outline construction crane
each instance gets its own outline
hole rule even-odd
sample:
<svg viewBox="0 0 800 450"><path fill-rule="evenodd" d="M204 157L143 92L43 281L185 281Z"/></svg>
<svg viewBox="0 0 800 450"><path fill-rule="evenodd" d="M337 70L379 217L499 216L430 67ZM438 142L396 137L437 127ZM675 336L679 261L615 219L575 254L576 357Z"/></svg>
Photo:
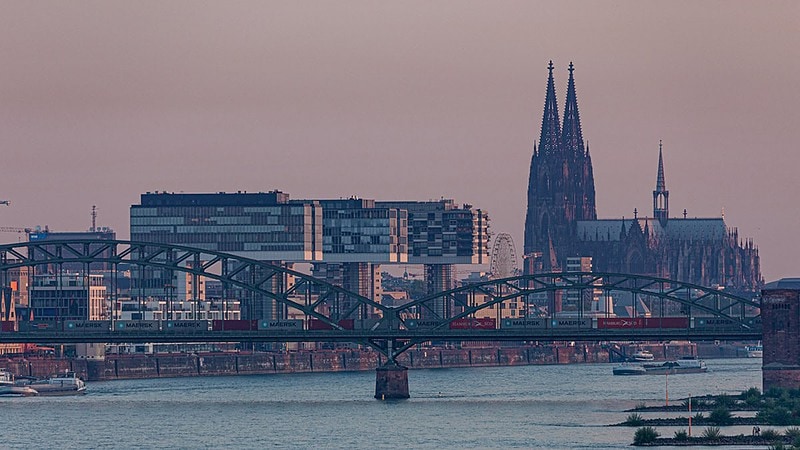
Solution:
<svg viewBox="0 0 800 450"><path fill-rule="evenodd" d="M45 232L49 232L50 230L48 226L43 227L37 226L32 228L26 227L25 228L19 227L0 226L0 232L11 233L24 233L29 236L32 233Z"/></svg>

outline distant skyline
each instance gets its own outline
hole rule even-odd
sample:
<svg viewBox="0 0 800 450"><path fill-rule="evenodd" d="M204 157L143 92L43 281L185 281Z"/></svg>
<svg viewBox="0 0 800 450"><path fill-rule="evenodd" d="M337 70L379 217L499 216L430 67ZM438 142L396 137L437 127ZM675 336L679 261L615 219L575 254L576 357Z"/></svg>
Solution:
<svg viewBox="0 0 800 450"><path fill-rule="evenodd" d="M528 171L534 142L539 137L548 61L554 60L559 109L563 113L568 64L573 61L584 138L588 140L594 164L599 218L650 216L656 178L659 140L663 140L665 172L672 216L718 217L724 208L726 222L759 246L765 280L800 275L798 228L800 224L797 130L800 120L800 2L556 2L260 2L204 3L186 2L4 2L0 28L0 143L4 156L0 173L0 198L12 201L11 207L0 206L0 226L32 227L39 224L60 231L86 230L91 224L91 205L98 205L98 226L110 226L127 239L129 207L146 191L197 192L282 190L295 198L361 197L382 200L452 199L489 211L493 235L510 232L521 255ZM0 241L16 242L15 234L1 233Z"/></svg>

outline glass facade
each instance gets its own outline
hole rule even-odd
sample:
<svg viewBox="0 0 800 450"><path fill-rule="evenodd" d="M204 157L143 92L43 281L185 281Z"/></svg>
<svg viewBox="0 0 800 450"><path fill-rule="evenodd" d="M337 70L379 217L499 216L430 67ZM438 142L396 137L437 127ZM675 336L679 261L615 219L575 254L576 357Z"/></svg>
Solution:
<svg viewBox="0 0 800 450"><path fill-rule="evenodd" d="M141 195L141 204L131 206L130 215L131 240L172 244L223 252L265 261L316 261L322 259L322 211L318 203L310 202L289 202L288 194L275 191L267 193L173 194L167 193L149 193Z"/></svg>
<svg viewBox="0 0 800 450"><path fill-rule="evenodd" d="M407 211L409 252L408 262L418 264L479 264L488 263L489 232L488 217L485 211L466 205L460 208L450 198L438 201L424 202L376 202L376 206L384 208L394 208Z"/></svg>

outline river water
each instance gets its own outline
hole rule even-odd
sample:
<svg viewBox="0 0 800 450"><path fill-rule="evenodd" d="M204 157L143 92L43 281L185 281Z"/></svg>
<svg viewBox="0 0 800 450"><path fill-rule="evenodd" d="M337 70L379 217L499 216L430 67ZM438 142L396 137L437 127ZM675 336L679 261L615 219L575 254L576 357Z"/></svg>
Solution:
<svg viewBox="0 0 800 450"><path fill-rule="evenodd" d="M0 398L3 421L0 431L0 448L270 448L528 448L583 449L630 448L634 428L606 426L626 419L625 411L639 403L653 405L664 404L667 387L673 403L689 395L735 393L761 384L760 359L708 360L709 373L665 376L612 376L613 364L589 364L417 370L409 371L410 400L381 402L373 399L375 372L327 373L130 380L89 383L87 395L75 397ZM749 427L728 427L723 434L749 433ZM662 435L670 437L677 428L663 428ZM657 417L657 412L643 415Z"/></svg>

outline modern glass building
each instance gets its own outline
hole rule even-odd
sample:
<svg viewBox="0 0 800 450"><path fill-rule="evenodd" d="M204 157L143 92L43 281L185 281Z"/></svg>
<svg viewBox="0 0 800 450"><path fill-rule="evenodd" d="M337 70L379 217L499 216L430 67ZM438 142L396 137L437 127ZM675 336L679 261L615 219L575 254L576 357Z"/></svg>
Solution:
<svg viewBox="0 0 800 450"><path fill-rule="evenodd" d="M308 262L322 260L322 209L318 203L289 201L289 195L279 191L265 193L219 193L215 194L153 193L142 194L140 204L130 206L130 226L131 240L179 245L229 253L264 261Z"/></svg>

